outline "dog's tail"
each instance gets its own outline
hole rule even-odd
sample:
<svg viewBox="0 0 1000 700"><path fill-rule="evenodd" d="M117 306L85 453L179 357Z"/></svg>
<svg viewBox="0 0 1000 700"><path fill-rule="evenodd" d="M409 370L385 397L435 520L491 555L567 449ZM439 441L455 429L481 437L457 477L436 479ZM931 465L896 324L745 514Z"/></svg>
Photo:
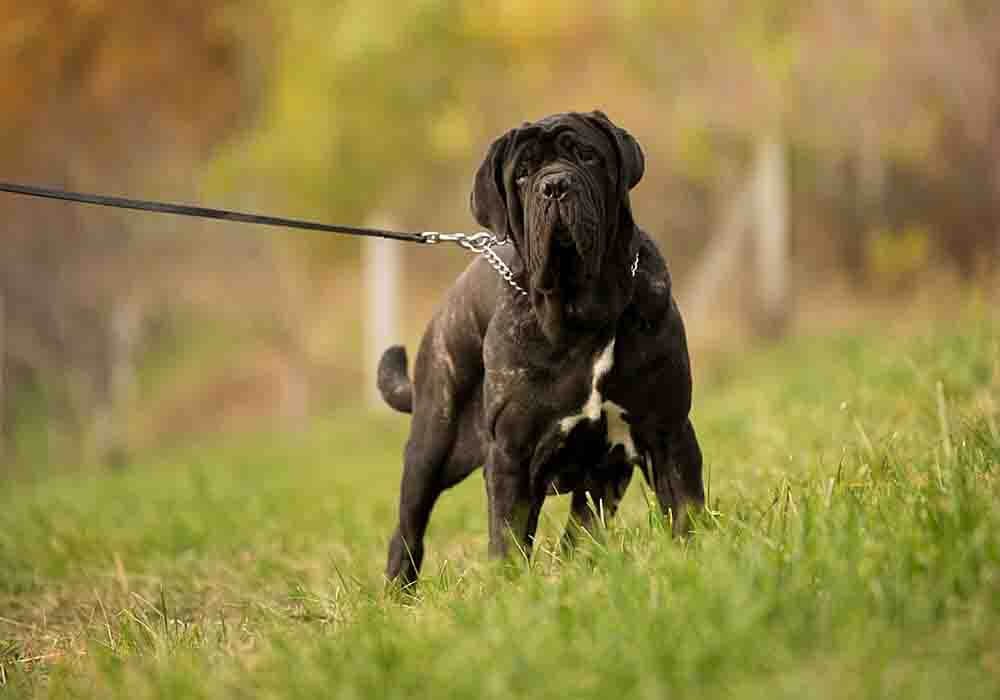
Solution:
<svg viewBox="0 0 1000 700"><path fill-rule="evenodd" d="M377 386L383 398L389 406L397 411L405 413L411 413L413 404L413 387L407 371L408 365L407 353L403 346L397 345L388 348L383 354L378 365L377 378Z"/></svg>

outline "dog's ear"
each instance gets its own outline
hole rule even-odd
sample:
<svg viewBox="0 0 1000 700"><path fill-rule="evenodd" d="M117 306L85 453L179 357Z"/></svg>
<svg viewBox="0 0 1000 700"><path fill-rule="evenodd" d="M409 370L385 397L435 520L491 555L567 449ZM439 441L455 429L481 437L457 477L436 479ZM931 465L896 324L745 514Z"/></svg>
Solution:
<svg viewBox="0 0 1000 700"><path fill-rule="evenodd" d="M509 222L506 191L504 184L504 166L514 131L510 131L494 141L488 151L476 174L470 197L470 206L472 215L479 224L488 229L501 239L509 238Z"/></svg>
<svg viewBox="0 0 1000 700"><path fill-rule="evenodd" d="M611 282L607 288L607 304L621 312L634 294L634 275L626 272L634 264L639 245L639 238L635 233L637 229L633 218L629 193L643 177L645 166L644 155L637 141L626 131L615 125L602 111L596 111L584 116L590 124L602 132L614 146L618 159L619 173L615 188L619 204L616 214L612 214L615 228L612 241L607 253L614 262L609 268L620 270L620 275L612 275Z"/></svg>
<svg viewBox="0 0 1000 700"><path fill-rule="evenodd" d="M644 174L645 166L644 154L637 141L625 130L617 126L601 110L595 110L587 116L590 121L607 135L615 146L619 159L621 183L625 186L622 196L635 187L641 180Z"/></svg>
<svg viewBox="0 0 1000 700"><path fill-rule="evenodd" d="M633 189L642 179L645 169L645 161L643 152L637 141L624 129L614 127L616 133L623 171L623 178L629 190Z"/></svg>

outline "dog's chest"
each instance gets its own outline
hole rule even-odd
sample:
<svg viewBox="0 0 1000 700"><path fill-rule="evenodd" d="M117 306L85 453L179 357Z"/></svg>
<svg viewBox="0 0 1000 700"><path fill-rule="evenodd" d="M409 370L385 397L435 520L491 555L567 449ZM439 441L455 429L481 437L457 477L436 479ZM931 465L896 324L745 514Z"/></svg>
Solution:
<svg viewBox="0 0 1000 700"><path fill-rule="evenodd" d="M634 460L639 456L628 423L625 419L625 411L620 405L604 398L600 389L602 382L614 366L614 357L615 337L597 354L592 367L590 389L585 401L579 410L560 419L558 425L561 434L568 438L577 426L584 424L595 428L603 424L605 428L605 437L609 450L621 444L628 460Z"/></svg>

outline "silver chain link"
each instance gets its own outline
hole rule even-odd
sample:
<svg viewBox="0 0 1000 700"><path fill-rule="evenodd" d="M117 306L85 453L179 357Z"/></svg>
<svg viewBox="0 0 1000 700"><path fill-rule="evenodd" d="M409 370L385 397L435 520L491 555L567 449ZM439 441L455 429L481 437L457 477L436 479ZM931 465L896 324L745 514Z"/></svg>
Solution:
<svg viewBox="0 0 1000 700"><path fill-rule="evenodd" d="M519 296L527 295L527 291L516 282L514 272L492 248L507 245L509 241L499 239L494 235L486 231L481 231L473 234L457 233L444 233L433 231L427 231L420 234L427 243L452 242L474 253L482 255L501 277L505 281L512 287ZM637 250L636 256L631 266L631 276L636 277L639 261L639 254Z"/></svg>
<svg viewBox="0 0 1000 700"><path fill-rule="evenodd" d="M514 272L500 257L492 248L507 245L509 241L499 239L489 232L481 231L473 234L457 233L444 233L429 231L421 234L428 243L453 242L474 253L482 255L501 277L505 281L514 289L518 296L527 295L527 291L516 282Z"/></svg>
<svg viewBox="0 0 1000 700"><path fill-rule="evenodd" d="M515 280L513 271L499 256L492 248L488 248L480 252L491 266L495 269L502 279L506 281L515 291L518 296L527 295L527 291L520 286ZM500 245L506 245L506 241L499 244Z"/></svg>

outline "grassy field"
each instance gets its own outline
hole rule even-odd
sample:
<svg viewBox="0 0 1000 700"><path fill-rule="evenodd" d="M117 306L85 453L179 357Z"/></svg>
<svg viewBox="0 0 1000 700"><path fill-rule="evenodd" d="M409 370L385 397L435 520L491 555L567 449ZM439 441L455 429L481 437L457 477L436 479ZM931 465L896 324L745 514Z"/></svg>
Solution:
<svg viewBox="0 0 1000 700"><path fill-rule="evenodd" d="M672 542L636 480L618 521L567 559L554 546L568 508L563 498L546 505L536 559L518 575L500 571L486 561L485 491L478 475L445 496L435 511L419 599L405 603L384 598L380 573L394 519L405 419L341 413L316 422L305 433L243 436L175 452L124 472L45 477L5 484L0 499L0 696L163 698L286 697L410 697L997 698L1000 689L1000 327L986 312L901 335L882 328L790 340L779 346L704 359L696 389L695 417L707 462L712 515L688 544Z"/></svg>

